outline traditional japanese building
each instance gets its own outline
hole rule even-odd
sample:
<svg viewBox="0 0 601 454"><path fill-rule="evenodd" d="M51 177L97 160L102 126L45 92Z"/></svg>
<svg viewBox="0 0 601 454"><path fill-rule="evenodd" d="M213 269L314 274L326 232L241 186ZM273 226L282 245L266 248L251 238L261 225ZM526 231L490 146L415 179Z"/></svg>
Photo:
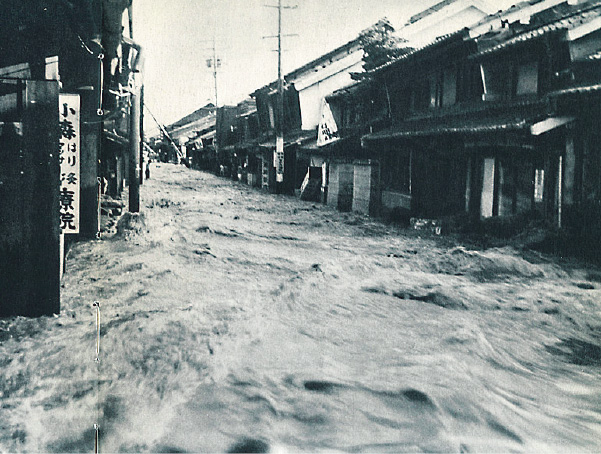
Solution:
<svg viewBox="0 0 601 454"><path fill-rule="evenodd" d="M215 135L216 115L217 108L211 103L200 108L170 125L165 127L164 135L168 133L169 137L164 137L165 147L165 159L168 161L179 162L183 157L187 165L197 168L201 168L205 170L213 170L216 161L215 150L213 146L213 139Z"/></svg>
<svg viewBox="0 0 601 454"><path fill-rule="evenodd" d="M317 143L318 126L327 106L325 102L325 97L335 91L354 84L352 74L363 71L363 50L360 37L364 30L354 39L292 71L284 76L285 85L284 100L285 151L284 168L286 183L288 192L295 191L303 193L307 190L312 192L311 196L303 196L319 200L327 187L326 178L326 163ZM260 128L267 139L275 136L277 91L275 82L255 91L251 96L256 97ZM392 28L387 20L383 19L372 26ZM263 140L264 148L273 151L275 144Z"/></svg>
<svg viewBox="0 0 601 454"><path fill-rule="evenodd" d="M596 198L587 188L596 185L594 175L599 166L594 149L597 131L596 101L599 70L594 60L600 47L601 7L598 2L582 2L578 4L552 2L552 6L528 16L516 14L520 19L510 23L502 19L495 28L475 38L466 30L453 33L384 66L372 73L377 84L386 87L385 99L389 104L390 127L363 136L363 145L380 164L381 207L383 212L406 211L409 216L437 217L466 212L478 218L515 215L527 213L544 218L558 226L562 226L571 207L578 201Z"/></svg>
<svg viewBox="0 0 601 454"><path fill-rule="evenodd" d="M482 21L486 21L515 4L515 0L498 0L494 1L484 0L444 0L435 2L432 6L410 17L406 24L399 28L397 33L408 41L414 47L419 48L427 45L438 37L450 34ZM541 0L535 0L531 3L537 3Z"/></svg>

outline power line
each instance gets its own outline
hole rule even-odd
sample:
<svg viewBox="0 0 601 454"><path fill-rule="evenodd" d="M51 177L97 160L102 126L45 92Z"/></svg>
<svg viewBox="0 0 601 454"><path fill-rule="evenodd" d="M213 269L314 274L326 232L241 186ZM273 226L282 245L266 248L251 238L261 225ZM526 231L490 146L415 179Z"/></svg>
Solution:
<svg viewBox="0 0 601 454"><path fill-rule="evenodd" d="M172 138L169 134L164 126L160 123L147 105L148 104L144 103L144 106L147 110L161 131L169 140L172 145L175 149L178 157L178 160L182 158L183 154Z"/></svg>

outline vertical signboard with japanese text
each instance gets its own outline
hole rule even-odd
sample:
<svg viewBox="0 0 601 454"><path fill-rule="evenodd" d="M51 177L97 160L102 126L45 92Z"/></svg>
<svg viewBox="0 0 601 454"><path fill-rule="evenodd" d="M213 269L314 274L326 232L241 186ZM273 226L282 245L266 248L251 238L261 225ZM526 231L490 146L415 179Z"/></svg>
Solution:
<svg viewBox="0 0 601 454"><path fill-rule="evenodd" d="M274 165L276 169L276 182L280 183L284 181L284 139L280 136L276 136L276 149L274 153Z"/></svg>
<svg viewBox="0 0 601 454"><path fill-rule="evenodd" d="M337 125L328 102L324 98L322 105L321 118L318 127L318 131L317 146L322 146L334 142L340 138Z"/></svg>
<svg viewBox="0 0 601 454"><path fill-rule="evenodd" d="M60 190L59 194L60 204L60 226L63 233L79 233L80 209L80 96L75 94L60 94L59 103L60 147L59 155L60 169Z"/></svg>

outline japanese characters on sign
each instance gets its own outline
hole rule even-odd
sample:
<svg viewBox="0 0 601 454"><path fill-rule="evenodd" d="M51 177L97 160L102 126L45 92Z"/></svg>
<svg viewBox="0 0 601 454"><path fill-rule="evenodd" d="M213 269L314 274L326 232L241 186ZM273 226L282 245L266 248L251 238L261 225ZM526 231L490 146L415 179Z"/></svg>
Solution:
<svg viewBox="0 0 601 454"><path fill-rule="evenodd" d="M338 128L330 107L325 98L322 104L322 109L321 118L319 124L318 131L317 146L322 146L335 141L339 139L339 135Z"/></svg>
<svg viewBox="0 0 601 454"><path fill-rule="evenodd" d="M536 169L535 174L534 197L534 202L543 202L544 180L544 169Z"/></svg>
<svg viewBox="0 0 601 454"><path fill-rule="evenodd" d="M276 149L274 153L274 165L276 169L276 182L283 182L284 178L284 142L283 137L278 136L276 139Z"/></svg>
<svg viewBox="0 0 601 454"><path fill-rule="evenodd" d="M61 94L59 98L59 116L60 136L59 140L60 184L59 198L60 204L60 227L64 233L79 233L80 203L80 96L75 94Z"/></svg>

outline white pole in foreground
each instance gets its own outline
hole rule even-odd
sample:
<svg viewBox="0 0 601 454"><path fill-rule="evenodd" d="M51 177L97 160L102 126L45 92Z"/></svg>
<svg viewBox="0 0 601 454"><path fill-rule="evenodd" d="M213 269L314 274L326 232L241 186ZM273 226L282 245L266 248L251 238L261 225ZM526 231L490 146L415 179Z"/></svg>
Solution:
<svg viewBox="0 0 601 454"><path fill-rule="evenodd" d="M284 139L283 135L284 131L284 106L283 91L282 68L282 49L281 45L282 37L281 33L282 25L282 0L278 0L278 51L278 70L277 93L277 118L276 141L275 157L276 177L276 184L281 184L284 180Z"/></svg>

